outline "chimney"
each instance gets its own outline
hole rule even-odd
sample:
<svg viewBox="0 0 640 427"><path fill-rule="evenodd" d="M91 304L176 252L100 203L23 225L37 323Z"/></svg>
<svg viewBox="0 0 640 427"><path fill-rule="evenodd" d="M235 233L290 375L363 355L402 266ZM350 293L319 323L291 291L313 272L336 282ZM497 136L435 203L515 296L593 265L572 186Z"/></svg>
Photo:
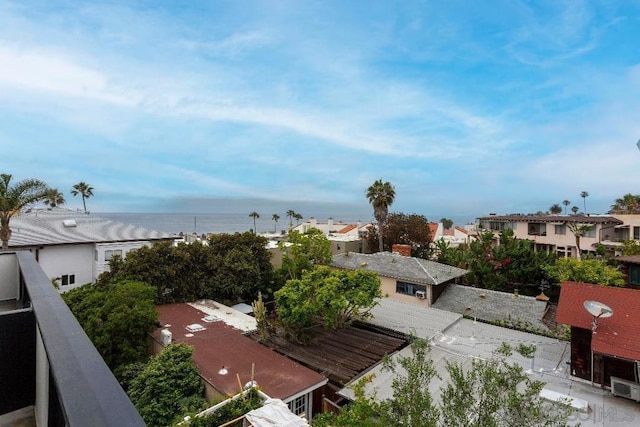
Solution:
<svg viewBox="0 0 640 427"><path fill-rule="evenodd" d="M411 247L410 245L402 244L396 244L392 245L392 253L395 253L403 256L410 257L411 255Z"/></svg>
<svg viewBox="0 0 640 427"><path fill-rule="evenodd" d="M334 225L334 221L332 217L329 217L328 220L328 227L329 231L333 230Z"/></svg>

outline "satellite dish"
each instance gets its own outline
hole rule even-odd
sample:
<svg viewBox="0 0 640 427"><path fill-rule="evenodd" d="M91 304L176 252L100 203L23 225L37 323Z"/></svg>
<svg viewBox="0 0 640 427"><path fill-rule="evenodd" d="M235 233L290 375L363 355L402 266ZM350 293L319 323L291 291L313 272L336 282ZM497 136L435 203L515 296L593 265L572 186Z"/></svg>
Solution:
<svg viewBox="0 0 640 427"><path fill-rule="evenodd" d="M596 331L598 324L598 318L607 318L613 316L613 310L609 307L601 302L595 301L585 301L583 304L586 310L593 316L592 327L592 333Z"/></svg>
<svg viewBox="0 0 640 427"><path fill-rule="evenodd" d="M607 318L613 316L613 310L609 307L601 302L595 301L585 301L584 304L585 309L593 316L596 318Z"/></svg>

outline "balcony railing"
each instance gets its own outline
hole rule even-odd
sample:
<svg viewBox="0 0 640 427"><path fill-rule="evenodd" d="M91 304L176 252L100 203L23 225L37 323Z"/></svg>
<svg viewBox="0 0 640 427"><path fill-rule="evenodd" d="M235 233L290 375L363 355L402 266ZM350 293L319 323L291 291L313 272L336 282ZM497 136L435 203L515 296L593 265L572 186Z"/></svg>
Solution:
<svg viewBox="0 0 640 427"><path fill-rule="evenodd" d="M37 426L145 426L143 420L79 324L30 252L0 252L0 296L4 305L0 312L0 373L3 379L0 383L0 415L33 405Z"/></svg>

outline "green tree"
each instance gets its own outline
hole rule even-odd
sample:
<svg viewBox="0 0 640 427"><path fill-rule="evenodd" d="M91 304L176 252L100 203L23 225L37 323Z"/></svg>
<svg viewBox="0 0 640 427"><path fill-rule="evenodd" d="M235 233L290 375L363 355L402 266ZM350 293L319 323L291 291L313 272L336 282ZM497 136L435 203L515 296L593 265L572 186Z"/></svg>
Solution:
<svg viewBox="0 0 640 427"><path fill-rule="evenodd" d="M429 222L425 216L416 214L393 213L389 213L386 217L382 225L383 245L383 250L391 251L392 244L406 244L412 246L411 255L416 257L429 258L431 250L430 246L432 237L430 233ZM366 238L370 248L378 246L379 236L379 229L370 228L367 233Z"/></svg>
<svg viewBox="0 0 640 427"><path fill-rule="evenodd" d="M554 215L558 215L562 213L562 208L558 203L554 204L549 208L549 212Z"/></svg>
<svg viewBox="0 0 640 427"><path fill-rule="evenodd" d="M616 199L609 212L611 214L640 214L640 195L635 195L628 193L621 198Z"/></svg>
<svg viewBox="0 0 640 427"><path fill-rule="evenodd" d="M290 280L279 290L275 294L275 298L279 321L288 329L300 337L306 328L321 326L334 329L346 326L353 320L363 320L370 316L369 310L376 304L376 298L381 298L380 281L376 273L359 270L355 271L335 270L325 266L320 266L303 274L302 279Z"/></svg>
<svg viewBox="0 0 640 427"><path fill-rule="evenodd" d="M553 404L546 401L539 394L545 384L541 381L532 380L517 363L510 364L505 358L513 353L509 345L504 345L494 357L484 360L475 358L472 369L467 370L455 362L447 361L446 368L451 380L442 388L440 409L441 413L440 424L448 426L474 426L478 427L493 426L568 426L567 420L573 409L566 403Z"/></svg>
<svg viewBox="0 0 640 427"><path fill-rule="evenodd" d="M326 236L318 229L312 227L305 233L301 233L295 230L289 231L287 242L279 242L279 247L282 252L282 266L279 271L283 281L301 278L304 272L312 270L317 265L328 265L331 261L331 251L330 242Z"/></svg>
<svg viewBox="0 0 640 427"><path fill-rule="evenodd" d="M621 243L623 243L622 254L623 256L634 255L640 255L640 243L633 240L626 240Z"/></svg>
<svg viewBox="0 0 640 427"><path fill-rule="evenodd" d="M586 191L582 191L579 196L583 198L584 210L585 215L587 213L586 204L586 199L589 195L590 194Z"/></svg>
<svg viewBox="0 0 640 427"><path fill-rule="evenodd" d="M374 209L374 216L378 224L378 228L380 236L379 241L379 252L384 252L383 243L384 236L383 229L383 224L388 214L388 209L395 199L395 187L388 182L383 182L381 179L377 180L367 189L366 194L367 199Z"/></svg>
<svg viewBox="0 0 640 427"><path fill-rule="evenodd" d="M256 219L260 217L259 213L258 213L254 211L249 214L249 217L252 217L253 219L254 226L253 231L255 233L257 233L256 224Z"/></svg>
<svg viewBox="0 0 640 427"><path fill-rule="evenodd" d="M12 232L10 226L10 219L23 208L28 205L45 199L48 188L44 182L36 179L27 179L11 184L12 175L8 174L0 174L0 238L3 250L7 249Z"/></svg>
<svg viewBox="0 0 640 427"><path fill-rule="evenodd" d="M86 285L62 294L64 300L109 367L113 370L123 365L146 360L147 356L147 334L155 329L155 324L157 317L154 301L156 292L154 288L141 282L125 281L102 286L96 285Z"/></svg>
<svg viewBox="0 0 640 427"><path fill-rule="evenodd" d="M132 380L129 388L128 395L147 425L152 426L164 427L180 420L183 414L200 410L207 406L204 397L204 386L193 362L193 348L183 343L169 345L159 354L151 359L136 378Z"/></svg>
<svg viewBox="0 0 640 427"><path fill-rule="evenodd" d="M564 213L566 216L567 212L566 213L567 206L569 206L571 202L568 200L566 199L562 202L564 206Z"/></svg>
<svg viewBox="0 0 640 427"><path fill-rule="evenodd" d="M271 255L266 248L267 239L251 232L230 234L217 234L210 236L207 246L199 243L173 245L169 242L157 243L150 247L144 247L128 253L125 261L115 256L110 262L110 271L102 274L99 279L100 283L128 279L142 281L151 285L157 289L157 303L183 302L206 298L214 299L223 303L234 304L242 300L251 301L255 300L259 291L268 296L273 295L276 285L270 260Z"/></svg>
<svg viewBox="0 0 640 427"><path fill-rule="evenodd" d="M451 219L445 218L444 217L440 219L440 221L443 225L443 227L445 230L449 230L453 226L453 222Z"/></svg>
<svg viewBox="0 0 640 427"><path fill-rule="evenodd" d="M81 195L83 203L84 212L87 213L86 204L86 199L93 196L93 192L94 188L88 184L84 182L79 182L72 187L71 192L73 196Z"/></svg>
<svg viewBox="0 0 640 427"><path fill-rule="evenodd" d="M587 259L581 260L573 258L559 258L554 265L550 265L543 267L550 277L556 283L560 283L566 281L580 282L597 284L605 286L617 286L621 287L625 285L624 274L615 267L608 265L606 261L598 259Z"/></svg>
<svg viewBox="0 0 640 427"><path fill-rule="evenodd" d="M430 393L429 385L434 377L438 377L433 362L429 356L429 343L425 340L417 339L412 342L411 348L412 356L400 357L395 361L386 357L383 368L395 374L392 380L393 398L382 402L380 418L387 426L422 427L437 426L440 413Z"/></svg>
<svg viewBox="0 0 640 427"><path fill-rule="evenodd" d="M272 215L272 219L274 222L274 233L277 233L277 224L280 217L278 214L274 214Z"/></svg>
<svg viewBox="0 0 640 427"><path fill-rule="evenodd" d="M65 203L65 199L63 194L57 189L52 188L47 190L46 194L46 198L44 200L45 204L51 207L55 207L61 205Z"/></svg>
<svg viewBox="0 0 640 427"><path fill-rule="evenodd" d="M405 426L415 427L458 426L484 427L489 426L541 426L568 426L567 421L573 410L566 402L554 403L548 402L539 395L544 385L541 381L531 380L519 364L509 364L506 358L513 353L513 349L505 344L488 360L475 359L470 370L455 362L444 361L448 379L441 387L440 403L433 402L429 389L433 378L438 378L430 354L430 348L427 341L418 338L412 342L412 356L398 356L395 361L390 358L385 361L385 369L393 371L392 388L392 397L378 403L375 394L367 396L363 389L372 376L365 377L357 383L354 392L356 398L354 402L346 406L337 414L324 414L313 421L314 427L352 427ZM535 349L522 345L518 350L524 357L531 357Z"/></svg>

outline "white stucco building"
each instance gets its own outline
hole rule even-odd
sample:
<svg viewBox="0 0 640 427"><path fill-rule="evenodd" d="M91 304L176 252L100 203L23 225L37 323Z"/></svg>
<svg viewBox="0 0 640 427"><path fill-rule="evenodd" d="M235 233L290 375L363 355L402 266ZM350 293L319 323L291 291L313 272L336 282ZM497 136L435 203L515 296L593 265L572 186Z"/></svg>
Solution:
<svg viewBox="0 0 640 427"><path fill-rule="evenodd" d="M32 252L41 267L50 279L58 278L61 292L89 283L95 282L99 275L108 268L108 262L114 254L125 258L128 252L159 241L174 240L178 237L167 233L96 217L83 212L58 208L34 209L13 217L10 223L12 233L8 248L15 250L28 250Z"/></svg>

